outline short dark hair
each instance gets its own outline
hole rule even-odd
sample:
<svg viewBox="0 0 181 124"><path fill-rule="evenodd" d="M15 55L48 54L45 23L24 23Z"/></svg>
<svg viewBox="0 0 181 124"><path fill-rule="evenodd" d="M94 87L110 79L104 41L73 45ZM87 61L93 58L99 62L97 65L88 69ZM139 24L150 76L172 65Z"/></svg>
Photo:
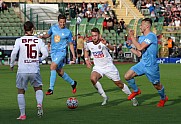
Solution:
<svg viewBox="0 0 181 124"><path fill-rule="evenodd" d="M66 21L66 16L61 14L59 14L58 18L58 22L60 19L65 19Z"/></svg>
<svg viewBox="0 0 181 124"><path fill-rule="evenodd" d="M142 22L145 21L145 22L149 22L152 27L152 19L148 18L146 18L142 20Z"/></svg>
<svg viewBox="0 0 181 124"><path fill-rule="evenodd" d="M24 30L27 31L31 31L32 29L33 27L34 29L34 26L32 22L30 21L28 21L24 23Z"/></svg>
<svg viewBox="0 0 181 124"><path fill-rule="evenodd" d="M100 32L98 28L95 27L91 29L91 32L98 32L96 33L100 34Z"/></svg>

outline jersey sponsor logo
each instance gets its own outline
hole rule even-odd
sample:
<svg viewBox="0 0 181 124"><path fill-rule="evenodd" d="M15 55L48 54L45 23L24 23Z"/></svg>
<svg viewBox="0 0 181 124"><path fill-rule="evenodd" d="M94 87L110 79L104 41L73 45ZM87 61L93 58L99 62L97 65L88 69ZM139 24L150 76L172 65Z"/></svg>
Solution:
<svg viewBox="0 0 181 124"><path fill-rule="evenodd" d="M101 45L100 46L99 44L98 49L101 49Z"/></svg>
<svg viewBox="0 0 181 124"><path fill-rule="evenodd" d="M103 58L104 56L103 52L102 51L98 51L96 52L92 52L92 53L95 59L96 58Z"/></svg>
<svg viewBox="0 0 181 124"><path fill-rule="evenodd" d="M60 42L61 38L59 35L55 35L54 38L54 40L56 43Z"/></svg>
<svg viewBox="0 0 181 124"><path fill-rule="evenodd" d="M149 44L152 42L148 39L145 39L144 41Z"/></svg>
<svg viewBox="0 0 181 124"><path fill-rule="evenodd" d="M24 60L24 63L39 63L39 60Z"/></svg>

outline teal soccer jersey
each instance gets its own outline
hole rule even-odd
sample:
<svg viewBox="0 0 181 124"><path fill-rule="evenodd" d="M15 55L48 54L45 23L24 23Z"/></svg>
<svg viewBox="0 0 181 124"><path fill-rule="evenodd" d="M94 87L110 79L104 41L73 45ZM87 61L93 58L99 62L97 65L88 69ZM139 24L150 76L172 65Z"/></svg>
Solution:
<svg viewBox="0 0 181 124"><path fill-rule="evenodd" d="M138 74L136 75L141 75L145 74L148 78L151 83L155 84L160 82L160 77L159 66L157 62L158 44L157 37L154 33L150 32L148 35L144 36L145 35L140 36L138 41L141 45L142 42L146 42L144 43L148 44L148 48L147 46L142 52L142 57L139 63L133 66L131 69L132 70Z"/></svg>
<svg viewBox="0 0 181 124"><path fill-rule="evenodd" d="M52 61L59 65L60 66L62 66L63 62L63 60L66 56L67 52L66 54L66 49L69 43L72 42L72 34L70 30L66 28L61 29L57 23L56 25L54 25L49 29L48 34L51 35L51 55Z"/></svg>

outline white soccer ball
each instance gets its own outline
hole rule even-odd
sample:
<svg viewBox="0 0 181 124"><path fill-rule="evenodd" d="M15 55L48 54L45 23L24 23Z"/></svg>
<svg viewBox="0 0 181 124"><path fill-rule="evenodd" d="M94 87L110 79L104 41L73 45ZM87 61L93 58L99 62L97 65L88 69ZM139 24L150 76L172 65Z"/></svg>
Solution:
<svg viewBox="0 0 181 124"><path fill-rule="evenodd" d="M68 98L66 103L68 108L70 109L74 109L78 107L78 101L75 97L71 97L69 98Z"/></svg>

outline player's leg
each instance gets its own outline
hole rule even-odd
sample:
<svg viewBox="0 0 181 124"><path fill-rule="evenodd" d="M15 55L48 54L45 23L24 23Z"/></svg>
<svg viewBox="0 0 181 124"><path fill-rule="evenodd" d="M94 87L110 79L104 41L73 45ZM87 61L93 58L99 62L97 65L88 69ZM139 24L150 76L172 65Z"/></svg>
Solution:
<svg viewBox="0 0 181 124"><path fill-rule="evenodd" d="M131 92L127 85L123 83L120 79L119 71L117 69L114 65L112 66L108 69L106 71L105 76L106 76L113 81L116 85L117 86L126 94L129 96L131 93ZM134 98L132 99L133 103L133 106L138 106L138 101Z"/></svg>
<svg viewBox="0 0 181 124"><path fill-rule="evenodd" d="M53 94L54 87L56 79L56 72L57 64L54 62L52 62L50 66L50 71L51 69L50 76L50 84L49 89L46 93L46 95L50 95Z"/></svg>
<svg viewBox="0 0 181 124"><path fill-rule="evenodd" d="M39 117L43 116L43 103L42 105L43 101L43 94L42 87L43 83L42 85L42 79L40 75L40 73L35 73L37 74L32 74L30 78L30 82L31 84L34 88L34 90L36 94L37 108L38 111L37 114Z"/></svg>
<svg viewBox="0 0 181 124"><path fill-rule="evenodd" d="M16 119L21 120L25 120L26 119L25 108L25 98L24 93L25 95L25 90L23 89L18 89L18 92L17 99L20 112L20 116Z"/></svg>
<svg viewBox="0 0 181 124"><path fill-rule="evenodd" d="M28 76L24 74L20 73L18 73L17 75L16 84L17 89L18 87L18 92L17 99L20 112L20 116L16 119L20 120L24 120L26 119L25 106L25 91L27 88L28 80Z"/></svg>
<svg viewBox="0 0 181 124"><path fill-rule="evenodd" d="M160 96L160 100L158 104L157 103L157 107L164 107L165 102L168 100L168 97L166 96L164 87L160 82L160 77L159 66L157 65L156 67L156 65L153 67L151 67L146 70L148 70L146 74L146 75L150 82L152 82L153 86L157 89L158 93Z"/></svg>
<svg viewBox="0 0 181 124"><path fill-rule="evenodd" d="M42 86L38 86L40 87L34 87L35 92L36 94L37 106L37 110L38 110L37 114L39 117L43 116L43 103L42 105L43 101L43 95Z"/></svg>
<svg viewBox="0 0 181 124"><path fill-rule="evenodd" d="M65 59L66 54L62 52L57 52L59 53L52 53L51 56L52 62L50 66L51 73L50 76L50 86L47 92L46 91L46 95L52 95L53 93L55 83L56 79L56 70L58 66L58 65L62 60L63 62L64 57Z"/></svg>
<svg viewBox="0 0 181 124"><path fill-rule="evenodd" d="M127 81L129 85L133 90L133 92L128 96L128 100L131 100L132 99L137 95L141 94L141 91L137 86L135 82L135 81L134 77L139 75L143 75L144 73L144 69L145 68L141 67L141 63L139 63L137 64L132 67L131 68L131 69L127 71L124 77L126 81Z"/></svg>
<svg viewBox="0 0 181 124"><path fill-rule="evenodd" d="M65 72L64 71L62 68L61 63L58 67L57 72L60 77L61 77L72 86L72 92L75 93L76 93L76 90L77 82L75 81Z"/></svg>
<svg viewBox="0 0 181 124"><path fill-rule="evenodd" d="M100 81L98 80L102 78L104 73L103 74L104 70L105 69L100 69L99 67L95 67L94 65L93 70L91 74L90 79L93 85L99 94L103 97L103 101L101 105L106 105L108 100L108 99L107 95L106 95L104 90L100 82L98 82Z"/></svg>

